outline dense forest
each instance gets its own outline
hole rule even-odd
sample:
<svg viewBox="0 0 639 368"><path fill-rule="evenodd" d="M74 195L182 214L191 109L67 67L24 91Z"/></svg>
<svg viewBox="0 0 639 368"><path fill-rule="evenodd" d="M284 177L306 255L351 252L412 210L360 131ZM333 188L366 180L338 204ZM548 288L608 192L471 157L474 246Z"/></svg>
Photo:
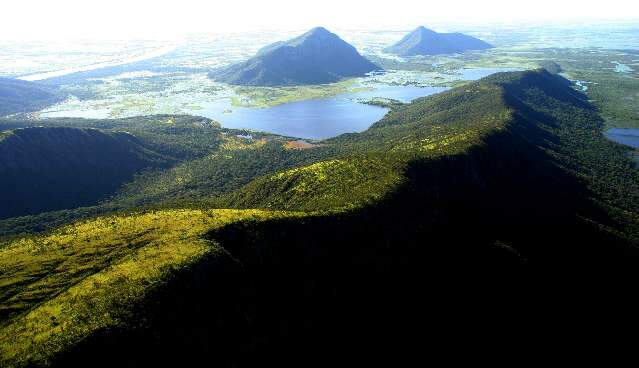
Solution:
<svg viewBox="0 0 639 368"><path fill-rule="evenodd" d="M482 293L480 274L500 274L490 285L526 292L526 276L585 267L605 270L635 267L639 250L639 172L627 148L606 140L602 134L604 123L594 107L562 77L540 70L499 74L396 108L365 132L340 136L305 149L290 149L287 137L254 134L250 139L200 118L163 116L109 121L57 120L57 125L100 128L107 134L128 130L142 146L172 160L168 169L142 172L99 207L68 212L62 218L80 220L39 235L18 234L39 229L58 212L6 220L0 225L5 234L13 234L0 250L0 302L0 362L5 366L151 366L211 364L239 367L263 364L322 366L338 362L361 365L401 364L421 355L423 338L454 339L457 328L482 315L480 331L496 328L490 313L480 307L492 294L462 294L468 287ZM504 300L500 318L517 318L517 310L513 300ZM21 122L4 120L10 138ZM167 129L175 131L173 141L163 141Z"/></svg>

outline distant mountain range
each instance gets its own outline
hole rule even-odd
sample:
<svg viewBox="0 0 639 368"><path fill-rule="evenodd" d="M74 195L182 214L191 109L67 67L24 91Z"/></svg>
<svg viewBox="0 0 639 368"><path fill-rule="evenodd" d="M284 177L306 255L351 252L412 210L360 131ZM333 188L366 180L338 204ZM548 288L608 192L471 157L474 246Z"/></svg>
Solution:
<svg viewBox="0 0 639 368"><path fill-rule="evenodd" d="M460 33L438 33L422 26L416 29L407 35L394 45L385 49L386 52L403 56L431 55L460 53L472 50L483 50L493 48L493 46L477 38Z"/></svg>
<svg viewBox="0 0 639 368"><path fill-rule="evenodd" d="M0 78L0 117L11 114L36 111L60 101L65 97L58 92L55 87L44 85L37 83L8 78Z"/></svg>
<svg viewBox="0 0 639 368"><path fill-rule="evenodd" d="M299 85L333 83L345 78L363 76L367 73L381 69L365 58L351 45L344 41L340 37L324 28L317 27L298 37L285 42L278 42L264 47L252 58L244 62L227 67L212 73L211 77L216 80L235 85L268 86Z"/></svg>

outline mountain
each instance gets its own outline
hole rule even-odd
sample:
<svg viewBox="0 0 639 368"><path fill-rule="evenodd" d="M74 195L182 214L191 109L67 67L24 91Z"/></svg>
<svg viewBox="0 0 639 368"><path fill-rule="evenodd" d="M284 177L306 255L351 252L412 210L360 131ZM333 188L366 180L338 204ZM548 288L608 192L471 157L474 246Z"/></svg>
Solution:
<svg viewBox="0 0 639 368"><path fill-rule="evenodd" d="M53 87L42 85L37 83L7 78L0 78L0 117L11 114L36 111L61 101L64 97Z"/></svg>
<svg viewBox="0 0 639 368"><path fill-rule="evenodd" d="M146 177L145 183L161 182L158 186L138 185L135 191L157 207L138 207L67 224L47 233L7 239L0 251L0 365L8 367L51 366L191 366L210 365L250 367L260 364L324 366L338 362L357 365L387 366L423 358L424 344L445 336L458 349L459 331L478 325L479 333L506 324L520 330L522 309L537 297L528 281L559 270L575 275L581 269L604 271L637 266L639 238L639 171L626 148L603 137L604 121L585 96L572 88L568 80L544 70L498 74L398 107L365 132L339 136L307 150L286 150L282 138L256 135L251 142L223 133L219 147L187 166ZM488 287L500 289L493 296Z"/></svg>
<svg viewBox="0 0 639 368"><path fill-rule="evenodd" d="M400 40L399 42L385 49L385 52L405 56L430 55L462 53L466 51L475 50L483 50L492 48L493 46L477 38L459 33L439 33L420 26Z"/></svg>
<svg viewBox="0 0 639 368"><path fill-rule="evenodd" d="M324 28L317 27L298 37L285 42L278 42L263 48L252 58L247 61L224 68L211 74L212 78L221 82L237 85L264 86L301 85L331 83L336 82L344 78L359 77L379 68L359 54L355 48Z"/></svg>
<svg viewBox="0 0 639 368"><path fill-rule="evenodd" d="M145 148L137 138L127 133L106 133L93 129L55 128L35 127L8 131L0 133L0 175L3 179L0 183L0 218L12 217L54 210L74 208L94 204L114 193L119 186L132 179L134 174L145 168L166 166L167 162L165 158Z"/></svg>

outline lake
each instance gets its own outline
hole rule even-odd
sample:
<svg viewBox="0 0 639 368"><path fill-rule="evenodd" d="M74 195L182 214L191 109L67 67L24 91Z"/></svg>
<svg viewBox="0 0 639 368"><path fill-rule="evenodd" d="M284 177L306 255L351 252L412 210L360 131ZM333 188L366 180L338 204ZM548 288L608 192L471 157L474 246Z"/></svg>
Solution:
<svg viewBox="0 0 639 368"><path fill-rule="evenodd" d="M385 108L360 103L356 101L380 97L394 99L403 102L409 102L417 98L441 92L447 89L443 87L380 86L374 90L355 93L343 94L328 98L310 100L288 103L266 108L251 108L231 107L229 98L209 103L199 104L204 108L193 112L194 114L204 116L220 122L224 128L248 129L307 139L324 139L346 133L359 132L366 130L374 123L382 119L389 110Z"/></svg>
<svg viewBox="0 0 639 368"><path fill-rule="evenodd" d="M621 128L614 128L607 130L604 134L607 138L615 142L628 146L635 148L639 148L639 129Z"/></svg>

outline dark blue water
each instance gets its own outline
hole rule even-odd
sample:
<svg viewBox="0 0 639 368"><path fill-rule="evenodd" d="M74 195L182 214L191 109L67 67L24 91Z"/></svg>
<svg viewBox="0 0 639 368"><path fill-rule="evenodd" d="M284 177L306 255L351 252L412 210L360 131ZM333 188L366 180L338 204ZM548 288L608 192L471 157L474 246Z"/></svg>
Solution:
<svg viewBox="0 0 639 368"><path fill-rule="evenodd" d="M374 123L380 120L389 110L384 108L358 103L357 99L368 99L376 97L390 98L405 102L409 102L417 98L434 94L445 90L447 88L431 87L383 86L373 91L369 91L340 95L328 98L303 101L288 103L268 108L249 108L231 107L229 100L223 100L203 105L204 110L198 110L197 114L213 119L221 123L223 127L230 128L249 129L269 132L282 135L307 139L323 139L333 137L344 133L359 132L366 130Z"/></svg>
<svg viewBox="0 0 639 368"><path fill-rule="evenodd" d="M628 146L635 148L639 148L639 129L612 128L603 134L609 139L615 142Z"/></svg>
<svg viewBox="0 0 639 368"><path fill-rule="evenodd" d="M268 108L252 108L230 107L228 101L205 105L203 110L199 110L198 114L218 121L226 128L248 129L307 139L323 139L349 132L357 132L365 130L373 123L381 119L389 111L384 108L357 103L346 99L330 98L326 99L310 100L284 104ZM233 111L230 113L224 113L228 109Z"/></svg>

